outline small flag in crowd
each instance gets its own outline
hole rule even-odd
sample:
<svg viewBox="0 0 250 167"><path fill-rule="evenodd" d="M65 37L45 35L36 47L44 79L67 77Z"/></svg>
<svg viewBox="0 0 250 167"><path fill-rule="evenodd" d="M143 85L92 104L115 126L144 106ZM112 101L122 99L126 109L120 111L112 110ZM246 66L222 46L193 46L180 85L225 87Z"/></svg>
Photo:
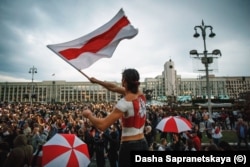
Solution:
<svg viewBox="0 0 250 167"><path fill-rule="evenodd" d="M47 47L50 49L78 70L84 69L90 66L95 62L101 58L110 58L113 54L120 41L124 39L130 39L138 34L138 30L133 27L130 23L128 19L125 15L123 9L120 10L110 21L94 31L86 35L74 40L67 42L59 44L48 45Z"/></svg>

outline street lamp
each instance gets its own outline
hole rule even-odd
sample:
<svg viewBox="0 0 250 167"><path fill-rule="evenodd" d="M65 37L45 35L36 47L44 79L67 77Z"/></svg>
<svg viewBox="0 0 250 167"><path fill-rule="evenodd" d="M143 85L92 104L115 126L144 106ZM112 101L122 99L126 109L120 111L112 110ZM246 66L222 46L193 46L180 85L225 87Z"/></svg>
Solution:
<svg viewBox="0 0 250 167"><path fill-rule="evenodd" d="M193 36L193 37L197 38L201 35L196 31L199 29L200 29L202 36L204 45L204 49L203 53L198 53L197 50L192 50L191 49L190 54L193 58L200 59L201 59L202 64L206 65L205 66L206 80L206 86L208 98L208 103L207 101L208 107L208 111L211 118L212 114L211 108L212 110L211 103L211 92L209 84L209 72L208 74L209 69L208 68L209 64L213 63L213 59L221 57L221 51L218 49L213 50L212 53L208 53L207 49L206 48L206 30L207 28L211 30L210 31L209 37L212 38L216 35L213 31L213 27L211 26L204 25L204 21L202 19L202 25L194 27L195 33Z"/></svg>
<svg viewBox="0 0 250 167"><path fill-rule="evenodd" d="M37 67L36 69L33 65L33 67L29 69L29 73L33 74L32 75L32 84L31 82L32 86L31 84L32 88L30 97L31 99L31 105L34 97L35 99L34 90L34 82L33 84L34 78L34 74L37 73Z"/></svg>

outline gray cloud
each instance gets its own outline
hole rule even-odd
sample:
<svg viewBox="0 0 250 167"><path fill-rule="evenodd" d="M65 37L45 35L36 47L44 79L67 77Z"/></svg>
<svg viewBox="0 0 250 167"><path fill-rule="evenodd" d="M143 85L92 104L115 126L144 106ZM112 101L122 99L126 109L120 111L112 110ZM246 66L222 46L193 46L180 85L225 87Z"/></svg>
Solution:
<svg viewBox="0 0 250 167"><path fill-rule="evenodd" d="M177 72L185 77L190 75L194 76L199 74L193 73L192 60L189 55L189 50L196 49L201 52L203 51L203 45L201 37L197 39L193 38L194 30L194 25L200 25L203 18L205 23L213 26L216 37L212 39L208 38L207 43L208 52L218 48L222 51L222 56L218 62L219 71L215 74L221 76L227 76L231 75L238 76L245 75L250 75L249 68L249 61L250 24L249 20L250 12L250 1L246 0L236 1L238 0L203 0L205 1L195 0L184 1L176 0L160 0L156 1L150 0L133 1L99 0L94 1L68 0L45 0L41 1L37 0L0 0L0 81L25 80L29 80L31 76L27 72L33 65L39 70L35 77L38 80L44 80L57 79L70 81L77 80L87 80L82 75L48 49L45 45L64 42L75 39L92 31L104 24L112 18L120 8L123 8L126 14L134 26L139 29L139 34L134 38L130 40L125 40L121 42L111 59L101 59L83 72L91 76L95 76L105 80L115 80L120 81L120 74L123 68L132 67L139 69L143 77L154 77L161 74L164 63L171 58L175 63ZM57 75L53 78L51 76L52 72Z"/></svg>

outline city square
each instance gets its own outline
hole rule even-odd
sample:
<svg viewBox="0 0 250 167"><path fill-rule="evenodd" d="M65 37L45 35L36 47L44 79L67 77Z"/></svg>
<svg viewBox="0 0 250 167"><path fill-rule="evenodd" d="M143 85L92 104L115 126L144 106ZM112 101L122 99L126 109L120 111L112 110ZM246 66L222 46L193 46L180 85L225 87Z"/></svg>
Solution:
<svg viewBox="0 0 250 167"><path fill-rule="evenodd" d="M168 163L183 163L194 162L215 164L249 164L246 153L249 149L250 133L250 102L249 43L250 13L248 0L200 1L196 0L184 1L161 0L154 2L150 0L133 2L108 0L104 2L99 0L93 1L38 1L24 0L22 2L2 0L0 4L1 25L0 60L0 166L7 167L31 166L36 167L45 166L126 167L136 165L143 166L152 164L157 165ZM198 152L204 152L201 158Z"/></svg>

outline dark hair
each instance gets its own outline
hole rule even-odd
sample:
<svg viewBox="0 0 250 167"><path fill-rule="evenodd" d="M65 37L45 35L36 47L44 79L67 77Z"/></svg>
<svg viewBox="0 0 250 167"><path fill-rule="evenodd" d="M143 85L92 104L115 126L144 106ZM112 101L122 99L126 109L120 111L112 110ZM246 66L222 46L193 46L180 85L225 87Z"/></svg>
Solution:
<svg viewBox="0 0 250 167"><path fill-rule="evenodd" d="M8 151L9 153L10 149L9 144L6 142L1 142L0 145L0 150Z"/></svg>
<svg viewBox="0 0 250 167"><path fill-rule="evenodd" d="M234 151L234 150L230 144L228 142L224 141L220 141L218 146L219 146L220 149L224 151Z"/></svg>
<svg viewBox="0 0 250 167"><path fill-rule="evenodd" d="M137 93L138 92L138 88L140 84L139 80L140 78L138 71L134 69L125 69L122 74L122 79L126 81L127 85L127 89L133 93Z"/></svg>
<svg viewBox="0 0 250 167"><path fill-rule="evenodd" d="M212 143L212 145L211 143L208 147L207 145L207 151L219 151L218 147L216 146L218 145L216 145Z"/></svg>

